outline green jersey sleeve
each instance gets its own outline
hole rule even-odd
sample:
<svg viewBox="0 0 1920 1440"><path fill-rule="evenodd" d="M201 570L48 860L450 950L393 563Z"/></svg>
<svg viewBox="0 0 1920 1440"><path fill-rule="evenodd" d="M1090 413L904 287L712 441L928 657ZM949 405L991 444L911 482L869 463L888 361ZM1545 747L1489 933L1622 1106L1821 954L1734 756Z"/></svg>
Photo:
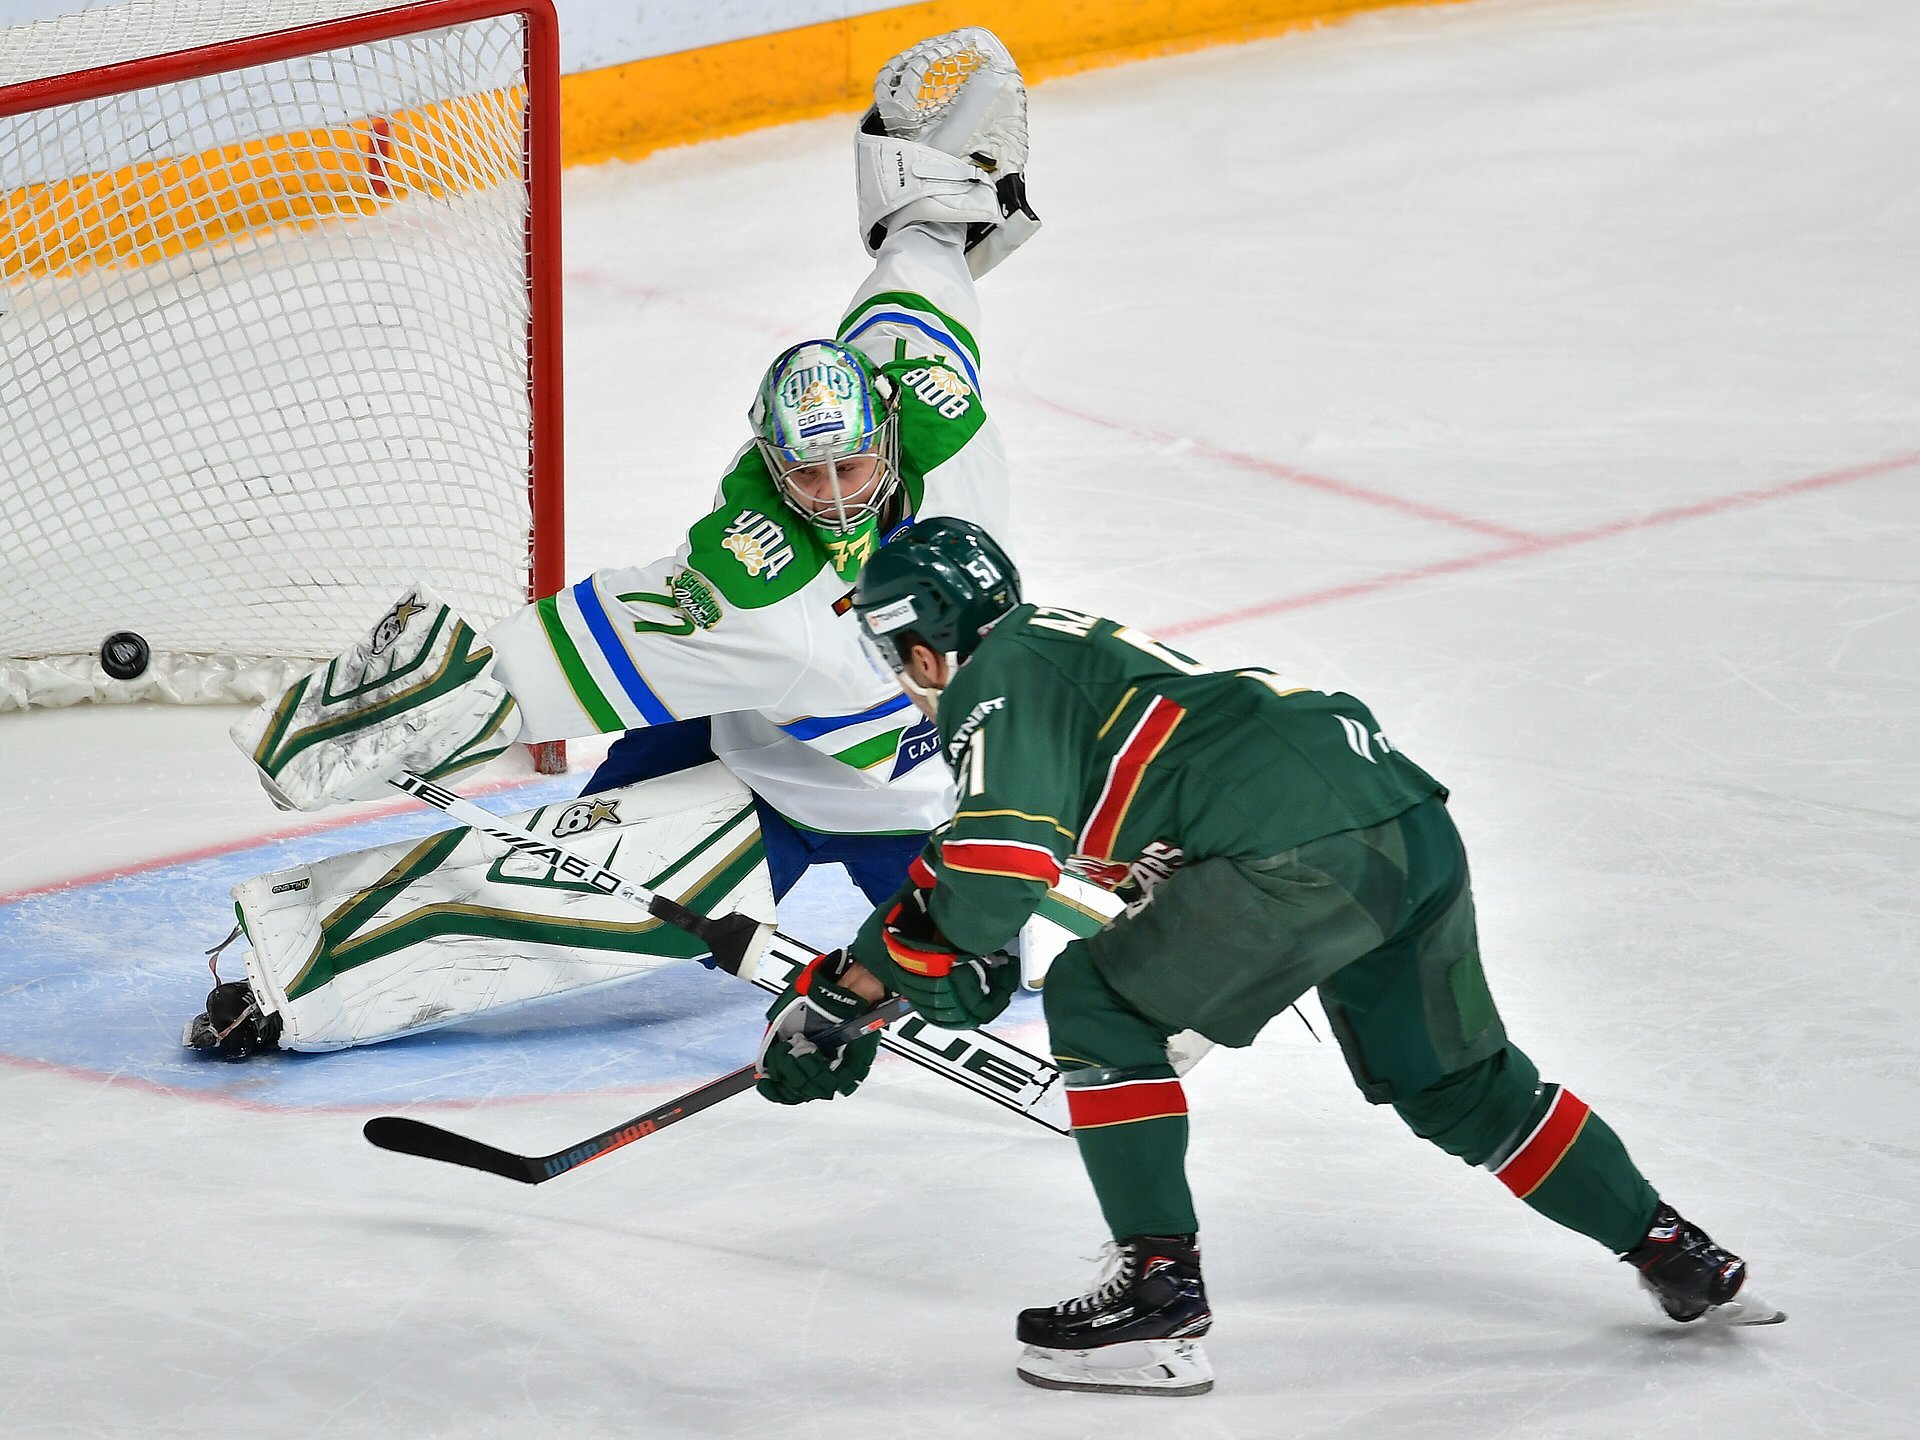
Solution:
<svg viewBox="0 0 1920 1440"><path fill-rule="evenodd" d="M941 703L939 717L945 754L956 778L957 800L953 822L931 837L916 872L920 882L934 881L928 911L943 936L959 950L979 956L1008 945L1057 879L1073 847L1083 760L1097 724L1083 699L1054 668L1020 644L987 647L959 671Z"/></svg>

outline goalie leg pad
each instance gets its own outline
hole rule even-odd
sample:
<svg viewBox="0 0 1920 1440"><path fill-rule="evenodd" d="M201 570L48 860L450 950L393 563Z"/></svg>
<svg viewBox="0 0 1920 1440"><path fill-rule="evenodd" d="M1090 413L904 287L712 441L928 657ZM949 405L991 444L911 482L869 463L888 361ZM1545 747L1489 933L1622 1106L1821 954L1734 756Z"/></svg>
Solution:
<svg viewBox="0 0 1920 1440"><path fill-rule="evenodd" d="M262 1009L283 1025L280 1044L290 1050L325 1051L392 1038L627 979L703 952L699 941L638 911L629 902L567 879L555 861L527 851L502 857L497 846L463 828L314 862L243 883L233 893L252 949L245 959L252 991ZM741 911L770 920L773 909L755 808L746 789L718 763L515 816L517 824L706 914Z"/></svg>

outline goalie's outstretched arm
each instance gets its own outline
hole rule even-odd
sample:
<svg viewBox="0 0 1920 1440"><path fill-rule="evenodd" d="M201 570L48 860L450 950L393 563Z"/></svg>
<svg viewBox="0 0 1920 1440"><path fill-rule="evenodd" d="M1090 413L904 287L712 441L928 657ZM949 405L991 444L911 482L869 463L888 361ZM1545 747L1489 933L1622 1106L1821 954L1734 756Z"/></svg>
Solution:
<svg viewBox="0 0 1920 1440"><path fill-rule="evenodd" d="M646 567L603 571L516 613L481 636L426 584L413 585L354 645L233 727L233 739L254 763L264 787L280 808L312 810L347 801L384 798L388 782L405 771L440 780L490 760L516 742L566 739L772 703L782 697L809 656L808 635L783 648L749 616L720 633L699 621L708 615L697 574L676 559Z"/></svg>
<svg viewBox="0 0 1920 1440"><path fill-rule="evenodd" d="M688 559L684 547L681 554L641 567L606 568L516 613L488 630L486 637L497 653L496 668L525 713L529 739L567 739L779 704L811 658L813 635L802 617L734 606Z"/></svg>

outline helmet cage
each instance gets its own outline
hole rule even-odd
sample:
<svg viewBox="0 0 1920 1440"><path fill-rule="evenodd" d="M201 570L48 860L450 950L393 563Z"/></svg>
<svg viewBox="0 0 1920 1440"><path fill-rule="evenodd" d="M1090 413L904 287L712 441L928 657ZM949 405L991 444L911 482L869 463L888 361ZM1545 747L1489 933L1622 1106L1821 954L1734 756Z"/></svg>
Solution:
<svg viewBox="0 0 1920 1440"><path fill-rule="evenodd" d="M885 378L874 376L858 354L834 342L814 341L791 347L774 362L763 380L750 415L757 446L786 505L810 524L830 534L847 534L880 517L899 487L897 416ZM866 455L876 460L872 477L858 485L843 484L839 467ZM814 468L824 466L826 483L823 495ZM809 484L803 488L795 476L807 470Z"/></svg>

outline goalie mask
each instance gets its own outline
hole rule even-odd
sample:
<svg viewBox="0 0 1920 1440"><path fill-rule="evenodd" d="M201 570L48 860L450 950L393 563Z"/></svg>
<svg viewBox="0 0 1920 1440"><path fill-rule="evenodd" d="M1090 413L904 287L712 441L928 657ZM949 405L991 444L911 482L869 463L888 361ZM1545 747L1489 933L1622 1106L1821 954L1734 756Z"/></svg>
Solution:
<svg viewBox="0 0 1920 1440"><path fill-rule="evenodd" d="M810 341L788 348L766 372L749 415L756 443L786 504L824 535L838 562L842 552L861 559L872 547L872 533L899 484L896 419L889 381L872 373L858 353L832 341Z"/></svg>
<svg viewBox="0 0 1920 1440"><path fill-rule="evenodd" d="M904 679L908 653L913 642L923 644L946 657L953 668L967 660L996 623L1022 602L1017 570L995 540L980 526L954 517L938 517L915 523L875 554L862 570L852 598L864 643L896 676Z"/></svg>

